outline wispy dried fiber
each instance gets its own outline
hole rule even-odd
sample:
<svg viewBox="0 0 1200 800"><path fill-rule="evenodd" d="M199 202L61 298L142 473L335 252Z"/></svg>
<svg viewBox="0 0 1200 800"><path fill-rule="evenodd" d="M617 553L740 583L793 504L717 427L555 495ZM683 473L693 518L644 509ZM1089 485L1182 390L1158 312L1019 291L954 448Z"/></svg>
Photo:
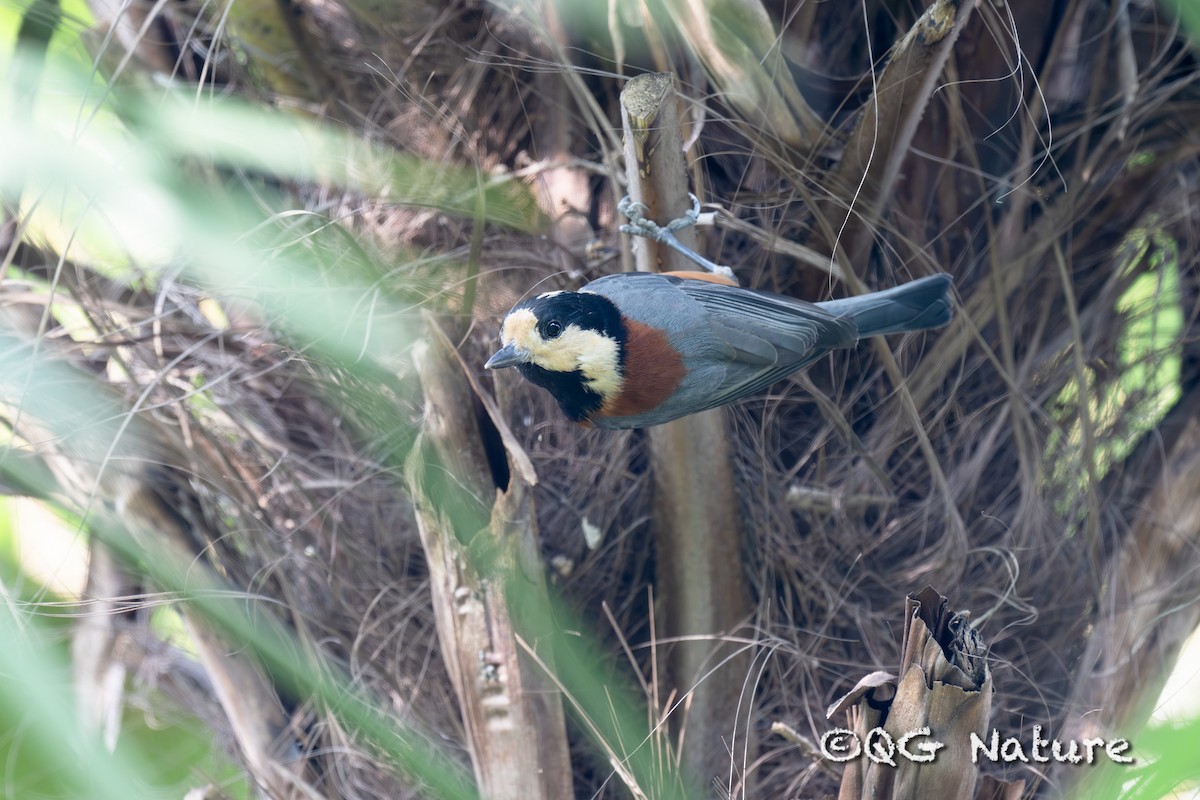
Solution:
<svg viewBox="0 0 1200 800"><path fill-rule="evenodd" d="M949 271L959 303L950 328L843 351L731 409L729 431L749 544L739 564L756 610L740 641L752 643L745 703L727 728L760 740L700 777L739 797L812 797L836 793L837 778L806 749L769 732L780 721L814 742L829 726L823 710L864 674L900 663L902 638L894 623L907 594L931 583L967 610L990 647L993 728L1071 732L1096 698L1104 700L1101 728L1133 739L1182 638L1200 622L1200 586L1178 563L1196 558L1196 530L1157 535L1191 507L1171 489L1175 470L1194 467L1200 366L1193 324L1200 311L1200 94L1195 53L1170 16L1151 4L1108 2L950 4L962 29L929 83L923 115L881 104L865 115L889 48L916 24L922 9L879 3L764 4L787 70L755 77L804 102L820 126L817 138L784 136L717 91L674 2L593 20L581 9L519 2L501 7L466 1L453 4L304 3L277 40L189 3L153 7L162 41L117 35L99 61L111 67L125 46L138 55L125 70L162 73L325 119L404 152L479 169L480 181L515 173L536 189L552 228L528 235L441 213L308 185L268 187L354 237L326 274L331 285L370 262L370 281L448 318L466 363L478 369L494 344L497 320L522 295L577 285L621 268L614 204L622 194L616 97L625 74L670 69L682 84L693 191L767 234L702 230L709 256L734 268L743 285L816 300ZM400 351L390 372L364 374L336 366L310 351L254 301L194 283L174 265L156 265L128 283L27 242L13 245L0 303L8 324L127 403L136 401L163 454L154 471L195 533L195 556L279 618L306 647L325 654L465 768L462 719L439 652L423 555L397 465L411 441L384 421L420 422L419 391ZM645 432L602 432L569 425L546 394L499 374L507 419L538 470L534 501L547 577L603 640L611 673L643 677L654 713L686 714L686 699L652 682L671 643L654 640L653 484ZM416 788L318 705L280 692L315 788L327 797L421 797ZM577 797L625 797L612 770L577 727L571 730ZM68 445L22 433L38 416L5 404L2 417L51 466L71 460ZM265 261L294 246L320 253L309 223L280 218ZM853 278L845 283L769 244L773 236L803 244ZM207 720L220 720L199 676L166 688ZM1008 765L1005 777L1026 780L1025 796L1046 795L1071 778ZM1143 608L1121 640L1145 649L1104 654L1102 640L1128 620L1118 602ZM1177 559L1138 560L1138 542L1169 542ZM853 175L843 172L847 143L870 144ZM134 671L161 645L126 651ZM145 620L124 615L113 624L145 632ZM874 125L904 127L904 135L875 136Z"/></svg>

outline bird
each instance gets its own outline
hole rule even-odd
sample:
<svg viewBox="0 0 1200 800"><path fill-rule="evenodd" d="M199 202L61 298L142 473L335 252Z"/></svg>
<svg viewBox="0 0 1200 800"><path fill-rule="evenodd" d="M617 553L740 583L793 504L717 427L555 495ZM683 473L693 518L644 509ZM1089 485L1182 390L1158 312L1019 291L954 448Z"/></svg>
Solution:
<svg viewBox="0 0 1200 800"><path fill-rule="evenodd" d="M526 380L549 391L568 419L601 428L624 429L651 427L736 401L806 367L832 350L851 347L868 337L934 329L947 325L952 319L951 276L942 272L868 294L814 303L764 291L742 288L721 273L686 272L622 272L598 278L576 291L550 291L517 303L503 319L500 332L501 348L484 363L487 369L516 368Z"/></svg>

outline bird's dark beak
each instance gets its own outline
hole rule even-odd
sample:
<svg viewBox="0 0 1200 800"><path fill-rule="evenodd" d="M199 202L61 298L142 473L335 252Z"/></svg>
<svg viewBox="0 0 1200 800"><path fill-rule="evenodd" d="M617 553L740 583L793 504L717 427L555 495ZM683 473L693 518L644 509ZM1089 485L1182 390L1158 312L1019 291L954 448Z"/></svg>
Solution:
<svg viewBox="0 0 1200 800"><path fill-rule="evenodd" d="M529 362L528 354L518 347L514 343L505 346L490 357L484 366L487 369L497 369L515 366L519 364Z"/></svg>

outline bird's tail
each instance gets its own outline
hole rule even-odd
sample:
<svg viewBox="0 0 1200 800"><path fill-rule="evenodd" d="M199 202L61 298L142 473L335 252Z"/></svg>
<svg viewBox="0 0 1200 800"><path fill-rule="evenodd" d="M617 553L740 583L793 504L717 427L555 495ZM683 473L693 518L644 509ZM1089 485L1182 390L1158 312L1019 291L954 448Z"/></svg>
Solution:
<svg viewBox="0 0 1200 800"><path fill-rule="evenodd" d="M912 281L893 288L864 295L818 303L821 307L837 316L849 316L857 325L859 338L880 335L932 329L947 325L952 320L953 310L950 298L951 276L943 273Z"/></svg>

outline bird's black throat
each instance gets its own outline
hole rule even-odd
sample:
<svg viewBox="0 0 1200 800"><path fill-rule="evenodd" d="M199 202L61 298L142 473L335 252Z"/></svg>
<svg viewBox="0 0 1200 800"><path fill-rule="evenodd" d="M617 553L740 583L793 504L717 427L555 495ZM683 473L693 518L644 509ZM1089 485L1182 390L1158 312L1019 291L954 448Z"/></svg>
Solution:
<svg viewBox="0 0 1200 800"><path fill-rule="evenodd" d="M549 391L556 400L562 410L572 421L582 422L587 420L603 406L604 398L587 387L584 376L580 371L566 372L550 371L533 364L526 363L518 365L518 369L526 380Z"/></svg>

